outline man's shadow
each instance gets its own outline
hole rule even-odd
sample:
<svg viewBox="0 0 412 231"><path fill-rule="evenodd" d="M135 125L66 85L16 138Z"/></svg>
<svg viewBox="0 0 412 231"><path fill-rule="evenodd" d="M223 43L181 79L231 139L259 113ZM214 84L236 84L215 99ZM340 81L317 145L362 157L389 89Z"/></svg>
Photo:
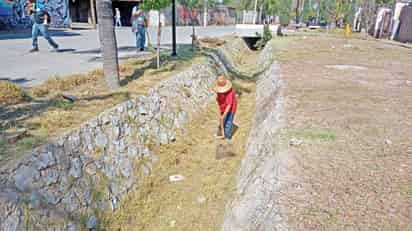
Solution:
<svg viewBox="0 0 412 231"><path fill-rule="evenodd" d="M216 154L215 158L218 160L236 156L236 154L234 151L233 144L230 140L224 139L226 140L219 140L217 141L216 150ZM232 138L236 133L238 129L238 126L235 124L233 124L232 134ZM221 136L221 130L219 125L216 134L217 136Z"/></svg>

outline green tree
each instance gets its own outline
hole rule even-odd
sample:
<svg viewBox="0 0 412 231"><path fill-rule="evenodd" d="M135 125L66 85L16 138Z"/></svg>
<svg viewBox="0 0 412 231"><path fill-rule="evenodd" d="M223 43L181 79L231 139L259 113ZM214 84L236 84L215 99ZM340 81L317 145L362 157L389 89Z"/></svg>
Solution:
<svg viewBox="0 0 412 231"><path fill-rule="evenodd" d="M162 28L161 21L161 10L167 7L171 4L171 1L169 0L145 0L142 5L142 9L146 11L153 10L157 11L158 13L158 18L157 37L157 47L156 51L157 61L157 68L160 68L160 51L161 31L161 26Z"/></svg>
<svg viewBox="0 0 412 231"><path fill-rule="evenodd" d="M353 1L351 0L324 0L320 2L320 15L322 19L327 21L329 23L341 21L345 19L346 19L349 14L353 13L353 6L352 8Z"/></svg>
<svg viewBox="0 0 412 231"><path fill-rule="evenodd" d="M287 24L289 21L292 9L292 0L263 0L263 6L267 15L278 15L280 18L281 24Z"/></svg>
<svg viewBox="0 0 412 231"><path fill-rule="evenodd" d="M103 67L104 77L107 84L110 89L114 89L120 87L117 47L116 36L114 28L113 14L112 7L112 0L97 0L96 5L97 8L99 37L103 60Z"/></svg>

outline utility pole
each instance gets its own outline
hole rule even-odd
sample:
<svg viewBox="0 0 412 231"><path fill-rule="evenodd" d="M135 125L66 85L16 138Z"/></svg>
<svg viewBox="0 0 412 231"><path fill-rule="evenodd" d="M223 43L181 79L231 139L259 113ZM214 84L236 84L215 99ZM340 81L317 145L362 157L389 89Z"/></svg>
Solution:
<svg viewBox="0 0 412 231"><path fill-rule="evenodd" d="M299 12L300 4L300 0L296 0L296 18L295 21L297 25L299 22Z"/></svg>
<svg viewBox="0 0 412 231"><path fill-rule="evenodd" d="M172 52L171 56L175 56L177 55L176 50L176 0L172 0ZM160 21L160 18L159 19Z"/></svg>

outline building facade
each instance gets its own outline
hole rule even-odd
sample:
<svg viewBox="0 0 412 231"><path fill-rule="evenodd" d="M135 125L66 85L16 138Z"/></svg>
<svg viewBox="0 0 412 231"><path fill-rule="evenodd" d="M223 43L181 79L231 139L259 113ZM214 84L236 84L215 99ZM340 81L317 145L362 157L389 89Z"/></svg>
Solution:
<svg viewBox="0 0 412 231"><path fill-rule="evenodd" d="M76 24L94 25L97 21L95 0L38 0L44 3L51 17L51 26L65 28L70 27ZM0 0L0 30L6 30L18 28L26 28L30 27L32 22L28 13L28 0ZM235 23L235 13L234 9L229 8L222 6L218 6L208 10L208 15L207 19L209 25L226 25ZM188 9L178 5L176 11L178 25L192 25L188 15L195 15L194 25L203 25L203 10L196 10L192 12ZM122 25L125 26L130 26L131 12L136 3L134 0L112 0L113 10L118 8L120 12ZM162 11L161 19L164 25L171 25L172 11L170 7ZM154 12L149 12L148 17L151 25L156 25L158 14Z"/></svg>

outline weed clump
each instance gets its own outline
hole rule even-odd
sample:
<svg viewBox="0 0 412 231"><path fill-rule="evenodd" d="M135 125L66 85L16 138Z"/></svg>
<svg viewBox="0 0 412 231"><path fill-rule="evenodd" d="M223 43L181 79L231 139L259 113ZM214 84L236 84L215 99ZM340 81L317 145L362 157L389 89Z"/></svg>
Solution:
<svg viewBox="0 0 412 231"><path fill-rule="evenodd" d="M264 25L264 29L263 34L261 37L261 39L257 41L255 45L256 49L260 50L261 49L272 39L272 34L270 30L269 25Z"/></svg>
<svg viewBox="0 0 412 231"><path fill-rule="evenodd" d="M28 98L26 94L22 88L15 84L11 82L7 81L0 81L0 105L10 105L19 103L23 102Z"/></svg>

